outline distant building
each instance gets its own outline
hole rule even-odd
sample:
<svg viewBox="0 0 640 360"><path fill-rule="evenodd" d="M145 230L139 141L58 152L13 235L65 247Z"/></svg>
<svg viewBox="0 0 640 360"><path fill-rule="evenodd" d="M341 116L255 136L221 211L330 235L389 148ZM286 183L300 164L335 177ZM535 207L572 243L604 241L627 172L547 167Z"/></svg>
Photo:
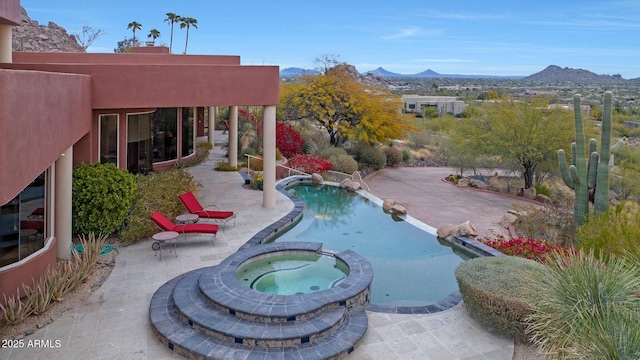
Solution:
<svg viewBox="0 0 640 360"><path fill-rule="evenodd" d="M548 106L547 104L547 109L553 110L554 109L564 109L573 111L574 109L574 105L572 104L549 104ZM589 105L582 105L580 106L582 114L587 117L591 117L591 106Z"/></svg>
<svg viewBox="0 0 640 360"><path fill-rule="evenodd" d="M623 124L627 127L633 129L640 127L640 121L624 121Z"/></svg>
<svg viewBox="0 0 640 360"><path fill-rule="evenodd" d="M466 105L463 101L459 100L455 97L451 96L430 96L408 95L402 95L403 109L404 113L421 113L424 108L429 107L435 108L440 116L449 113L456 115L460 114L465 109Z"/></svg>

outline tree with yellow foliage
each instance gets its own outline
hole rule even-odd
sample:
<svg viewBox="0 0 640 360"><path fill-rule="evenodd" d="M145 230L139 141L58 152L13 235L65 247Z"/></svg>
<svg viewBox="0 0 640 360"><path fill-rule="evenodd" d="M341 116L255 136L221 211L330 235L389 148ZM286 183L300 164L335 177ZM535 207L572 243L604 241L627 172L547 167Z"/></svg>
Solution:
<svg viewBox="0 0 640 360"><path fill-rule="evenodd" d="M400 139L413 129L413 125L403 118L400 113L401 105L400 100L392 95L387 91L381 89L369 88L357 80L353 74L355 70L352 66L344 63L333 63L334 66L327 68L321 75L305 75L299 83L286 83L281 86L279 112L280 118L294 120L309 119L326 129L329 134L331 144L337 146L341 144L346 140L356 140L371 144L379 143L393 139Z"/></svg>

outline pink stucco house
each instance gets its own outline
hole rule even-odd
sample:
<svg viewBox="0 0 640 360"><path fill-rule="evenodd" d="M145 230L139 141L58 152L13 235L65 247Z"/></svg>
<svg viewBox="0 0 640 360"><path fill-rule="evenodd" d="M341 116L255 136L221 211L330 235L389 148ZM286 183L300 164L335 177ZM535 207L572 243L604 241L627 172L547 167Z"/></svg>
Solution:
<svg viewBox="0 0 640 360"><path fill-rule="evenodd" d="M73 165L83 162L109 162L135 173L166 169L179 160L193 155L196 136L208 136L213 143L213 134L204 126L209 118L213 119L219 107L229 107L230 121L230 163L235 164L237 137L237 106L262 106L264 115L265 173L263 203L266 208L275 205L275 109L279 96L279 70L277 66L241 66L239 56L172 55L163 47L137 48L130 53L39 53L11 52L11 29L20 23L20 0L3 0L0 4L0 161L0 234L0 293L12 294L24 283L29 283L59 258L68 258L71 241L71 182Z"/></svg>

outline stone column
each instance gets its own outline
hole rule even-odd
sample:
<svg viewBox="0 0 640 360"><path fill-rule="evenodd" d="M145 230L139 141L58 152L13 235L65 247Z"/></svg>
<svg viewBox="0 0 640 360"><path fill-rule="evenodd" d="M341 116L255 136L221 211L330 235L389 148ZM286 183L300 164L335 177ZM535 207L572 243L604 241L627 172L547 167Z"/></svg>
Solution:
<svg viewBox="0 0 640 360"><path fill-rule="evenodd" d="M209 113L208 124L209 124L208 131L208 142L212 144L212 146L215 146L215 138L214 134L215 130L215 125L218 115L218 107L216 106L211 106L210 105L208 115Z"/></svg>
<svg viewBox="0 0 640 360"><path fill-rule="evenodd" d="M12 26L5 24L0 24L0 63L12 63Z"/></svg>
<svg viewBox="0 0 640 360"><path fill-rule="evenodd" d="M228 142L229 146L228 150L229 156L229 164L234 167L237 166L238 150L238 106L229 106L229 140Z"/></svg>
<svg viewBox="0 0 640 360"><path fill-rule="evenodd" d="M70 259L71 255L72 225L72 182L73 160L73 147L69 147L55 162L55 195L54 226L55 224L54 234L57 240L57 247L56 249L57 257L61 259Z"/></svg>
<svg viewBox="0 0 640 360"><path fill-rule="evenodd" d="M264 158L263 162L264 166L263 179L263 207L274 207L276 204L275 198L276 198L275 180L276 176L276 106L265 106L263 109L263 136Z"/></svg>

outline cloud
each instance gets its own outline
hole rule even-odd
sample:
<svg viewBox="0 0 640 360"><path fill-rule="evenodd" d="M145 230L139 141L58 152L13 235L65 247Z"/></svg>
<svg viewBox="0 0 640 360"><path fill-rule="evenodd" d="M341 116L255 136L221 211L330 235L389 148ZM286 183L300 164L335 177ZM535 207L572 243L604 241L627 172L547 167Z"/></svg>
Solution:
<svg viewBox="0 0 640 360"><path fill-rule="evenodd" d="M385 40L395 40L405 38L412 37L422 32L422 30L418 27L413 27L411 28L403 29L398 32L394 34L382 36L381 38Z"/></svg>
<svg viewBox="0 0 640 360"><path fill-rule="evenodd" d="M426 63L467 63L476 62L471 60L465 59L457 59L453 58L443 59L431 59L425 58L427 59L416 59L412 60L413 62Z"/></svg>

